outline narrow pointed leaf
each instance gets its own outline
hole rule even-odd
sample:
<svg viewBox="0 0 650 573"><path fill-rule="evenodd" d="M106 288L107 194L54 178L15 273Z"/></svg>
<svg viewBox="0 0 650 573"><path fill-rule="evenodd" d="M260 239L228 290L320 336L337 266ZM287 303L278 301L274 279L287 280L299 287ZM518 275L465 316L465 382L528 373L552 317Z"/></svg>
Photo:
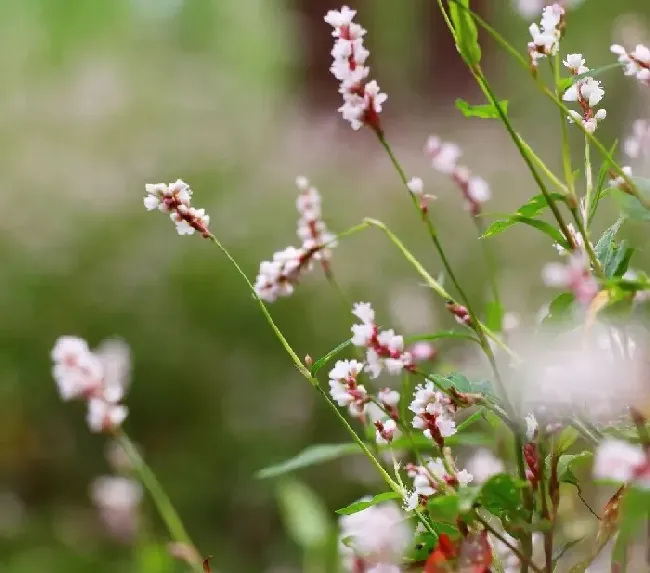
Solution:
<svg viewBox="0 0 650 573"><path fill-rule="evenodd" d="M376 495L370 499L357 501L343 508L336 510L336 513L340 515L350 515L364 510L385 501L396 499L400 499L402 497L396 492L391 491Z"/></svg>

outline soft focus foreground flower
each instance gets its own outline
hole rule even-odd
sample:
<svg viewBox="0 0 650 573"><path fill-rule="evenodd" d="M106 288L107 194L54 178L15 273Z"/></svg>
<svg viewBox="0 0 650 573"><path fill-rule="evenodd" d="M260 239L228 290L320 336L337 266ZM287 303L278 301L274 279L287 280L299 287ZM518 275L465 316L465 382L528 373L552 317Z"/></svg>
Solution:
<svg viewBox="0 0 650 573"><path fill-rule="evenodd" d="M469 458L466 464L467 470L473 477L473 483L477 484L481 484L485 482L494 475L504 472L505 468L503 461L495 456L492 452L484 448L480 448L473 456Z"/></svg>
<svg viewBox="0 0 650 573"><path fill-rule="evenodd" d="M636 76L638 81L645 85L650 85L650 50L646 45L638 44L633 52L627 52L622 45L615 44L610 47L612 53L618 56L618 62L624 65L624 74L630 76Z"/></svg>
<svg viewBox="0 0 650 573"><path fill-rule="evenodd" d="M91 485L91 498L98 509L103 522L111 534L123 541L131 541L137 532L139 519L139 507L143 493L141 485L137 482L123 477L103 476L96 479Z"/></svg>
<svg viewBox="0 0 650 573"><path fill-rule="evenodd" d="M327 261L331 260L331 249L336 246L335 235L329 232L326 225L322 219L321 196L317 189L310 184L307 178L300 176L296 179L296 184L300 192L297 199L296 204L300 217L298 221L297 234L302 241L302 249L306 251L314 251L313 260Z"/></svg>
<svg viewBox="0 0 650 573"><path fill-rule="evenodd" d="M595 80L591 77L584 77L586 78L576 79L572 85L564 92L562 99L568 102L577 102L581 109L582 114L571 110L569 117L569 122L581 121L586 131L592 133L596 130L599 121L605 119L607 111L603 108L596 110L594 108L602 99L605 93L601 87L599 81ZM570 54L563 63L570 71L572 75L576 76L590 71L584 64L584 60L581 54Z"/></svg>
<svg viewBox="0 0 650 573"><path fill-rule="evenodd" d="M208 226L210 218L203 209L196 209L191 206L192 191L187 183L179 179L177 181L169 184L162 183L152 184L146 184L145 189L147 194L144 198L144 205L147 210L159 210L169 214L171 219L175 224L178 235L192 235L196 230L204 237L210 237Z"/></svg>
<svg viewBox="0 0 650 573"><path fill-rule="evenodd" d="M77 337L63 336L57 340L51 354L54 363L53 375L62 400L85 399L88 403L87 421L92 432L109 432L120 426L128 414L128 409L119 403L123 398L129 382L130 356L128 346L122 342L115 340L105 341L94 351L90 350L86 341Z"/></svg>
<svg viewBox="0 0 650 573"><path fill-rule="evenodd" d="M536 438L538 430L538 423L536 418L531 412L525 416L526 430L526 437L529 442L532 442Z"/></svg>
<svg viewBox="0 0 650 573"><path fill-rule="evenodd" d="M404 351L404 344L403 337L395 334L394 330L386 330L380 331L375 322L375 314L370 303L354 303L352 313L362 322L352 326L352 344L366 349L366 364L365 369L372 378L377 378L384 369L391 375L400 374L403 370L412 368L413 364L411 354Z"/></svg>
<svg viewBox="0 0 650 573"><path fill-rule="evenodd" d="M339 521L340 527L340 552L343 559L345 570L351 573L375 571L385 572L391 570L390 566L399 564L412 539L412 531L405 519L405 515L396 504L389 502L373 506L351 515L342 516Z"/></svg>
<svg viewBox="0 0 650 573"><path fill-rule="evenodd" d="M325 17L325 21L334 28L332 35L337 39L331 52L333 59L330 71L340 83L339 92L342 96L344 103L338 110L355 131L363 125L367 125L377 132L381 132L379 117L383 104L387 99L387 95L381 92L376 81L367 81L370 69L364 65L369 55L369 51L364 47L363 40L366 30L352 21L357 12L344 5L340 10L330 10Z"/></svg>
<svg viewBox="0 0 650 573"><path fill-rule="evenodd" d="M611 349L607 348L600 339L604 336L611 337L612 327L595 323L587 332L581 320L574 329L559 330L555 328L544 327L534 333L528 332L510 340L511 347L516 350L522 360L507 372L505 383L507 394L522 414L531 412L544 427L548 422L579 415L595 424L611 423L626 414L629 404L645 403L650 396L645 383L648 373L641 352L621 353L617 344L611 343ZM619 330L623 337L638 337L638 344L642 349L644 332L629 325ZM529 441L535 425L531 418L529 425Z"/></svg>
<svg viewBox="0 0 650 573"><path fill-rule="evenodd" d="M444 439L455 434L456 430L454 416L456 408L450 398L435 388L433 382L429 381L422 385L418 385L415 389L414 398L408 408L415 414L412 424L414 428L422 430L424 435L441 446L444 445Z"/></svg>
<svg viewBox="0 0 650 573"><path fill-rule="evenodd" d="M623 441L612 439L607 439L600 443L596 454L593 473L597 479L603 479L626 483L633 482L637 485L644 488L650 488L650 456L639 446L633 445Z"/></svg>
<svg viewBox="0 0 650 573"><path fill-rule="evenodd" d="M460 189L468 210L474 217L480 214L482 204L491 199L491 192L488 183L480 177L472 175L468 168L457 163L462 153L458 145L441 141L437 136L430 136L427 141L425 151L430 158L433 168L442 173L449 176L456 183Z"/></svg>
<svg viewBox="0 0 650 573"><path fill-rule="evenodd" d="M633 122L631 135L624 140L623 149L626 155L635 160L641 156L646 157L650 156L650 122L643 119L639 119Z"/></svg>
<svg viewBox="0 0 650 573"><path fill-rule="evenodd" d="M593 276L589 268L589 264L586 256L583 251L575 251L570 256L565 264L556 262L546 264L543 270L543 279L545 284L550 287L554 287L569 290L573 293L578 301L583 304L589 304L597 294L599 289L597 281Z"/></svg>
<svg viewBox="0 0 650 573"><path fill-rule="evenodd" d="M561 38L564 25L564 16L565 12L561 5L556 3L543 9L542 16L539 26L536 24L531 24L529 30L532 37L532 41L528 43L528 51L533 68L537 67L539 61L549 55L554 55L558 53L559 47L559 42Z"/></svg>

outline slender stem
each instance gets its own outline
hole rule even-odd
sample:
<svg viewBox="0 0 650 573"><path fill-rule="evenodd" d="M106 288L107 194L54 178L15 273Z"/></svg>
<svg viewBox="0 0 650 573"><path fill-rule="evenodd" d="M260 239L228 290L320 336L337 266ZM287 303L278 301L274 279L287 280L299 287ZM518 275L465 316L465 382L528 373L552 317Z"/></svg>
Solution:
<svg viewBox="0 0 650 573"><path fill-rule="evenodd" d="M275 323L265 304L257 294L254 287L242 269L229 252L215 236L210 234L207 238L215 244L231 263L243 279L258 303L267 322L298 370L324 398L336 416L363 452L375 467L386 482L393 490L401 494L401 490L368 448L364 442L357 434L349 423L319 384L316 378L312 376L309 370L303 363ZM355 228L359 230L365 227L360 225Z"/></svg>
<svg viewBox="0 0 650 573"><path fill-rule="evenodd" d="M535 164L557 188L563 193L569 195L571 190L563 183L560 180L543 161L521 137L522 136L517 135L522 146L526 151L526 152Z"/></svg>
<svg viewBox="0 0 650 573"><path fill-rule="evenodd" d="M535 573L545 573L531 561L530 557L521 552L521 551L504 536L491 526L488 521L477 513L475 513L475 517L483 526L487 531L511 550L519 559L522 563L526 562Z"/></svg>
<svg viewBox="0 0 650 573"><path fill-rule="evenodd" d="M387 237L398 249L409 263L413 266L418 273L424 280L429 288L433 289L442 299L454 301L454 298L443 288L441 284L430 275L422 265L406 247L402 242L383 222L370 218L364 219L368 224L381 230ZM476 323L479 328L487 337L491 339L515 361L520 362L520 357L495 333L479 320Z"/></svg>
<svg viewBox="0 0 650 573"><path fill-rule="evenodd" d="M152 471L146 464L128 437L124 432L120 431L116 434L116 438L125 452L142 483L149 493L173 540L194 549L195 547L172 503ZM196 573L203 573L200 562L193 560L190 564Z"/></svg>
<svg viewBox="0 0 650 573"><path fill-rule="evenodd" d="M585 250L590 260L592 266L595 272L600 278L604 280L607 278L594 250L589 238L589 234L582 216L577 208L572 208L571 211L574 221L575 221L579 231L584 239Z"/></svg>
<svg viewBox="0 0 650 573"><path fill-rule="evenodd" d="M567 119L563 111L559 109L562 139L562 159L566 183L570 193L576 203L575 196L575 184L574 180L570 149L568 138L568 130ZM560 55L558 51L553 62L549 57L549 62L553 71L555 83L555 91L556 97L560 98Z"/></svg>
<svg viewBox="0 0 650 573"><path fill-rule="evenodd" d="M487 241L478 240L482 247L483 253L485 258L487 271L493 298L495 303L497 304L501 313L502 304L498 287L496 272L497 267L494 258L494 254ZM479 217L472 217L476 226L479 237L484 233L484 227ZM502 327L502 324L499 325L499 331Z"/></svg>
<svg viewBox="0 0 650 573"><path fill-rule="evenodd" d="M585 136L585 149L584 153L585 163L585 180L586 184L585 205L585 226L588 228L590 224L590 215L592 208L592 203L594 199L594 192L593 177L590 153L590 146L589 139Z"/></svg>
<svg viewBox="0 0 650 573"><path fill-rule="evenodd" d="M543 467L540 473L539 491L541 502L541 514L542 518L551 522L551 528L544 531L545 565L546 573L553 573L553 569L552 565L553 559L553 531L554 521L551 520L551 515L549 511L547 498L546 473ZM544 465L546 456L540 440L539 447L539 457Z"/></svg>

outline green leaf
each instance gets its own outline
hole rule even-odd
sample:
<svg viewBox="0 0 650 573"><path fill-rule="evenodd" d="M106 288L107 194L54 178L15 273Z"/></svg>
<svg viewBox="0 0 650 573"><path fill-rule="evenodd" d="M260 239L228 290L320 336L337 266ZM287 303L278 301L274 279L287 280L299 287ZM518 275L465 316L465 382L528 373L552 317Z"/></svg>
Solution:
<svg viewBox="0 0 650 573"><path fill-rule="evenodd" d="M543 212L548 207L548 203L545 194L539 194L534 196L526 203L519 208L516 213L526 217L534 217ZM566 199L564 195L559 193L551 193L550 196L553 201L557 201L564 202Z"/></svg>
<svg viewBox="0 0 650 573"><path fill-rule="evenodd" d="M622 276L628 268L630 259L635 249L627 247L625 241L621 241L618 245L614 239L624 220L623 218L619 218L614 224L605 231L599 240L595 248L596 257L600 263L607 278Z"/></svg>
<svg viewBox="0 0 650 573"><path fill-rule="evenodd" d="M460 392L465 393L477 393L485 395L490 395L494 396L494 391L491 383L486 380L476 381L470 381L464 374L457 372L453 372L445 376L433 372L430 377L438 387L447 390L453 387Z"/></svg>
<svg viewBox="0 0 650 573"><path fill-rule="evenodd" d="M557 454L562 454L573 445L580 435L580 433L572 426L568 426L563 429L554 441L554 449Z"/></svg>
<svg viewBox="0 0 650 573"><path fill-rule="evenodd" d="M480 420L484 419L484 409L480 408L475 412L470 415L461 422L456 428L456 432L460 432Z"/></svg>
<svg viewBox="0 0 650 573"><path fill-rule="evenodd" d="M436 520L443 522L454 523L460 511L460 500L457 494L445 494L447 495L435 496L430 499L427 504L427 509L431 517Z"/></svg>
<svg viewBox="0 0 650 573"><path fill-rule="evenodd" d="M459 339L470 340L480 344L480 341L473 335L461 332L451 331L441 331L431 334L414 335L405 337L405 342L408 344L419 341L429 341L443 339Z"/></svg>
<svg viewBox="0 0 650 573"><path fill-rule="evenodd" d="M637 198L615 187L610 187L609 191L617 204L622 215L633 220L650 221L650 211L644 207ZM640 195L646 199L650 200L650 179L635 177L631 178Z"/></svg>
<svg viewBox="0 0 650 573"><path fill-rule="evenodd" d="M569 483L579 488L579 484L573 472L576 466L589 460L593 457L593 453L589 451L584 451L578 454L569 454L561 455L558 460L557 473L559 482L564 483ZM547 470L548 468L549 457L547 458Z"/></svg>
<svg viewBox="0 0 650 573"><path fill-rule="evenodd" d="M351 345L351 338L343 342L324 356L317 360L312 366L310 370L311 375L315 376L318 372L321 369L333 358L342 352L346 348Z"/></svg>
<svg viewBox="0 0 650 573"><path fill-rule="evenodd" d="M495 221L486 229L481 238L485 238L499 234L517 223L524 223L539 230L551 238L556 242L566 249L571 250L565 238L557 228L547 222L513 213L508 219Z"/></svg>
<svg viewBox="0 0 650 573"><path fill-rule="evenodd" d="M491 477L481 488L478 498L480 505L504 521L525 520L527 516L527 512L522 504L521 495L521 491L522 487L527 487L527 483L517 480L508 474L498 474Z"/></svg>
<svg viewBox="0 0 650 573"><path fill-rule="evenodd" d="M469 65L479 64L481 58L481 49L478 40L478 31L473 18L469 10L469 0L454 0L454 2L449 4L449 13L455 32L456 44L459 52Z"/></svg>
<svg viewBox="0 0 650 573"><path fill-rule="evenodd" d="M561 91L564 91L570 87L574 83L585 78L590 77L594 77L594 78L603 73L610 70L621 67L622 63L615 62L593 69L592 69L587 72L567 78L563 78L560 82L559 86Z"/></svg>
<svg viewBox="0 0 650 573"><path fill-rule="evenodd" d="M336 510L336 513L340 515L350 515L364 510L368 508L388 500L401 498L400 494L396 492L391 491L376 495L370 499L360 500L353 503L343 508Z"/></svg>
<svg viewBox="0 0 650 573"><path fill-rule="evenodd" d="M617 561L621 562L625 548L631 542L644 530L644 522L648 519L648 515L650 511L650 491L634 488L628 488L624 493L622 498L620 511L619 534L613 553L613 558Z"/></svg>
<svg viewBox="0 0 650 573"><path fill-rule="evenodd" d="M500 119L500 115L498 110L495 105L491 104L472 105L462 99L458 98L455 102L456 108L460 110L464 117L471 118L473 117L485 119ZM499 105L504 114L507 114L508 104L507 100L499 101Z"/></svg>
<svg viewBox="0 0 650 573"><path fill-rule="evenodd" d="M572 315L572 306L575 299L574 294L569 292L565 292L555 297L550 303L546 317L543 319L542 324L547 325L561 323L571 319Z"/></svg>
<svg viewBox="0 0 650 573"><path fill-rule="evenodd" d="M309 488L301 482L287 479L279 483L277 490L277 497L284 523L288 533L295 543L305 550L323 547L327 542L331 528L326 507L320 498Z"/></svg>
<svg viewBox="0 0 650 573"><path fill-rule="evenodd" d="M503 317L505 312L504 306L498 301L489 301L486 305L486 314L485 323L488 328L496 332L501 332L502 328Z"/></svg>
<svg viewBox="0 0 650 573"><path fill-rule="evenodd" d="M354 455L360 452L359 446L353 443L345 443L341 444L318 444L310 446L305 449L296 456L280 463L263 469L256 473L256 477L260 479L265 479L274 477L288 473L293 471L322 463L346 456Z"/></svg>

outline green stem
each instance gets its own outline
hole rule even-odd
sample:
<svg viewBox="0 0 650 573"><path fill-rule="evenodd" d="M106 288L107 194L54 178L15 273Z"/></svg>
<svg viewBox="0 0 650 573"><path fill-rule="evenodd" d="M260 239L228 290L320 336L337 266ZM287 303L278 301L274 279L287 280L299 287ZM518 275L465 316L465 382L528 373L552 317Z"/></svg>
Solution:
<svg viewBox="0 0 650 573"><path fill-rule="evenodd" d="M563 183L560 180L548 167L543 161L521 137L522 136L517 135L522 146L531 159L535 164L557 188L561 192L567 195L570 195L570 189Z"/></svg>
<svg viewBox="0 0 650 573"><path fill-rule="evenodd" d="M500 297L496 274L496 266L492 249L491 249L486 240L478 240L482 247L484 257L486 262L486 266L491 289L494 300L501 312L503 308ZM474 222L480 239L484 232L484 228L481 220L477 217L473 217ZM499 325L501 331L502 324Z"/></svg>
<svg viewBox="0 0 650 573"><path fill-rule="evenodd" d="M585 180L586 184L585 205L585 226L588 228L590 224L590 215L592 208L592 203L594 199L594 192L593 177L590 153L590 144L588 138L585 136L585 149L584 153L585 161Z"/></svg>
<svg viewBox="0 0 650 573"><path fill-rule="evenodd" d="M401 490L375 457L332 401L298 356L275 323L265 304L257 294L254 287L242 269L229 252L215 236L210 234L207 238L215 244L231 263L243 279L258 303L267 322L298 370L324 398L339 420L388 485L395 491L401 494ZM368 225L357 225L355 229L360 230Z"/></svg>
<svg viewBox="0 0 650 573"><path fill-rule="evenodd" d="M563 111L559 109L562 139L562 159L565 178L570 195L574 198L574 203L577 203L575 192L575 186L570 149L568 138L568 130L567 119ZM555 83L555 89L556 97L560 98L560 56L558 51L554 61L549 58L549 62L553 71Z"/></svg>
<svg viewBox="0 0 650 573"><path fill-rule="evenodd" d="M583 219L578 209L572 207L571 212L579 231L583 237L585 246L585 250L589 258L593 268L598 277L604 280L607 278L590 241L588 232Z"/></svg>
<svg viewBox="0 0 650 573"><path fill-rule="evenodd" d="M116 434L116 438L122 447L140 480L149 493L160 515L166 526L171 537L175 542L183 544L192 549L195 547L172 503L152 471L146 464L126 434L120 431ZM203 569L200 562L193 560L190 564L196 573L202 573Z"/></svg>
<svg viewBox="0 0 650 573"><path fill-rule="evenodd" d="M541 515L543 519L551 522L551 528L544 531L545 565L546 573L553 573L553 533L554 521L552 521L548 506L546 487L546 475L545 468L543 466L540 474L539 491L541 502ZM540 439L540 444L538 445L539 455L542 465L545 464L546 456L545 449L542 447Z"/></svg>

